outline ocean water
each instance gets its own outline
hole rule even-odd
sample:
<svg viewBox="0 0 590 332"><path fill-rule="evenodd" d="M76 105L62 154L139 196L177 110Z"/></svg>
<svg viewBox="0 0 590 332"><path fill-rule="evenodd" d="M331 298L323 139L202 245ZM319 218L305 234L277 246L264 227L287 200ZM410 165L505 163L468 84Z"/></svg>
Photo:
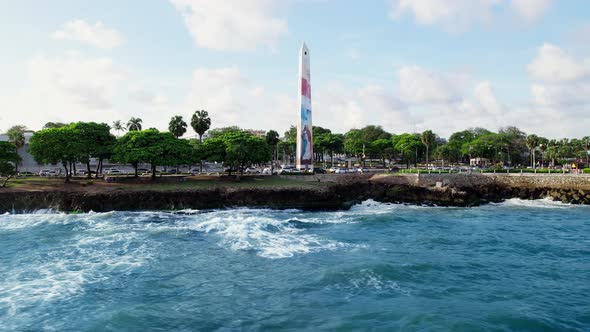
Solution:
<svg viewBox="0 0 590 332"><path fill-rule="evenodd" d="M41 211L31 214L8 214L0 216L0 331L356 331L590 331L590 207L566 205L547 201L511 201L474 208L436 208L366 202L342 212L316 212L239 209L208 211L144 212L117 212L70 215Z"/></svg>

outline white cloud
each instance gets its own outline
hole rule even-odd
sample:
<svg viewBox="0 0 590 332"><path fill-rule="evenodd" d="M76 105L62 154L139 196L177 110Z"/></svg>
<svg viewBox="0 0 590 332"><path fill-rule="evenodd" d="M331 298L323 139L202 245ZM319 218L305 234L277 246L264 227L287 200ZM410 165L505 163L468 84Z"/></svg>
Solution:
<svg viewBox="0 0 590 332"><path fill-rule="evenodd" d="M49 121L69 122L74 121L106 121L117 117L121 114L113 110L119 84L126 80L128 73L125 68L117 65L110 58L102 57L88 57L78 53L71 52L63 56L51 58L44 56L38 56L30 60L26 65L27 71L28 84L26 88L0 97L0 104L3 109L15 110L7 114L5 121L9 123L24 123L32 129L38 129L45 123Z"/></svg>
<svg viewBox="0 0 590 332"><path fill-rule="evenodd" d="M540 81L556 83L563 82L574 81L590 77L590 58L584 60L576 59L568 54L560 48L551 44L545 43L538 51L536 58L528 65L528 71L532 78Z"/></svg>
<svg viewBox="0 0 590 332"><path fill-rule="evenodd" d="M295 95L273 94L267 92L264 87L248 80L237 66L218 68L198 68L193 71L191 85L183 104L176 109L192 110L203 109L209 112L213 128L237 125L243 128L258 129L274 129L281 132L287 129L294 121L297 111Z"/></svg>
<svg viewBox="0 0 590 332"><path fill-rule="evenodd" d="M452 103L460 101L461 96L457 90L458 86L449 75L441 75L430 72L418 66L408 66L399 69L399 93L401 100L407 103L414 104L441 104Z"/></svg>
<svg viewBox="0 0 590 332"><path fill-rule="evenodd" d="M512 12L530 22L537 20L551 7L552 0L394 0L390 14L390 16L395 19L407 14L413 15L417 23L423 25L430 25L441 24L446 27L452 29L463 29L474 24L489 24L498 16L498 12L502 10Z"/></svg>
<svg viewBox="0 0 590 332"><path fill-rule="evenodd" d="M314 100L313 108L314 112L314 124L331 129L334 132L339 132L343 133L352 128L359 128L371 124L381 125L385 129L391 131L399 131L412 125L412 115L405 110L405 105L395 98L392 93L380 85L370 84L356 89L352 89L337 81L328 84L318 89L315 95L319 97Z"/></svg>
<svg viewBox="0 0 590 332"><path fill-rule="evenodd" d="M123 42L123 39L119 32L113 29L107 28L100 21L92 25L81 19L77 19L65 23L61 28L53 33L52 37L57 40L64 40L77 41L89 44L99 48L110 49L117 47Z"/></svg>
<svg viewBox="0 0 590 332"><path fill-rule="evenodd" d="M512 0L511 3L512 7L525 19L530 22L537 20L545 14L551 6L553 0Z"/></svg>
<svg viewBox="0 0 590 332"><path fill-rule="evenodd" d="M497 98L493 90L490 82L486 81L477 84L474 90L474 97L477 101L481 109L486 113L492 115L498 116L502 116L506 112L506 108Z"/></svg>
<svg viewBox="0 0 590 332"><path fill-rule="evenodd" d="M547 108L554 109L561 114L572 112L571 108L576 108L577 106L590 105L590 58L584 59L578 59L572 56L559 47L547 43L540 47L536 56L528 66L528 72L534 82L531 84L531 94L536 105Z"/></svg>
<svg viewBox="0 0 590 332"><path fill-rule="evenodd" d="M169 0L181 14L187 27L198 46L218 50L243 51L253 51L260 46L264 46L274 49L279 38L287 32L287 22L283 19L274 17L274 10L277 3L271 0L251 0L229 1L199 0Z"/></svg>
<svg viewBox="0 0 590 332"><path fill-rule="evenodd" d="M136 85L129 88L129 93L128 95L130 99L142 105L153 106L160 106L168 104L168 98L160 93L155 93L151 90L142 85Z"/></svg>
<svg viewBox="0 0 590 332"><path fill-rule="evenodd" d="M549 133L553 137L561 137L586 136L588 123L590 123L590 117L586 116L587 110L590 105L590 58L576 58L560 47L546 43L540 47L535 57L527 67L531 80L531 93L533 102L530 108L535 109L526 120L528 124L531 120L538 126L537 130Z"/></svg>

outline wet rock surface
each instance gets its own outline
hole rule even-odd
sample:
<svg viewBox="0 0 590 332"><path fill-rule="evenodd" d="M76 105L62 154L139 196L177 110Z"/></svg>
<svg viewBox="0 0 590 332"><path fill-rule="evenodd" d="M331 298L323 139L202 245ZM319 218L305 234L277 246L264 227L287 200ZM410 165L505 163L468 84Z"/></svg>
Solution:
<svg viewBox="0 0 590 332"><path fill-rule="evenodd" d="M529 184L521 185L514 181L509 182L489 180L469 182L462 178L456 183L443 178L420 182L408 177L373 178L365 176L352 178L315 188L207 188L177 191L123 191L101 192L38 191L30 192L0 192L0 213L11 212L27 212L43 209L54 209L64 211L91 211L100 212L116 210L165 210L188 209L215 209L242 206L281 209L326 210L346 209L356 203L371 199L381 202L404 203L427 205L469 207L511 198L532 199L550 198L557 201L576 204L590 204L590 190L577 188L533 186ZM435 185L434 180L441 183Z"/></svg>

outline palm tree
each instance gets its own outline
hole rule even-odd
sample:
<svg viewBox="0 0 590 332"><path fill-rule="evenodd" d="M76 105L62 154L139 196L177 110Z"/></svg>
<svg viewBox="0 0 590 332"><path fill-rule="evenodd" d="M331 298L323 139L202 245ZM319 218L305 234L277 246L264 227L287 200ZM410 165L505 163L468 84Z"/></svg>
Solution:
<svg viewBox="0 0 590 332"><path fill-rule="evenodd" d="M8 129L7 133L8 139L16 148L17 151L25 145L25 138L24 134L26 130L26 126L21 125L17 125ZM15 163L15 170L18 174L18 163L19 162Z"/></svg>
<svg viewBox="0 0 590 332"><path fill-rule="evenodd" d="M428 169L429 159L429 151L430 147L434 144L436 140L436 136L431 130L427 130L422 133L420 137L422 142L426 147L426 163Z"/></svg>
<svg viewBox="0 0 590 332"><path fill-rule="evenodd" d="M121 120L115 120L112 125L112 129L118 132L124 132L126 129Z"/></svg>
<svg viewBox="0 0 590 332"><path fill-rule="evenodd" d="M200 110L202 111L195 111L195 112L192 116L191 121L191 125L192 127L199 136L199 140L201 144L202 142L202 137L205 132L209 129L211 124L211 120L208 115L208 112L204 110Z"/></svg>
<svg viewBox="0 0 590 332"><path fill-rule="evenodd" d="M271 175L274 170L275 157L277 152L277 146L280 140L279 133L273 130L269 130L266 134L266 141L268 145L272 147L273 151L273 155L271 165Z"/></svg>
<svg viewBox="0 0 590 332"><path fill-rule="evenodd" d="M586 167L590 167L590 153L589 155L590 147L590 136L585 136L587 137L582 138L583 143L586 151L585 150L586 158Z"/></svg>
<svg viewBox="0 0 590 332"><path fill-rule="evenodd" d="M532 134L526 137L526 144L529 149L529 151L531 159L531 166L532 168L536 168L535 163L535 151L537 147L539 144L539 137L536 135Z"/></svg>
<svg viewBox="0 0 590 332"><path fill-rule="evenodd" d="M142 129L142 120L143 119L139 118L132 117L127 123L127 129L130 131L141 131Z"/></svg>
<svg viewBox="0 0 590 332"><path fill-rule="evenodd" d="M177 138L182 137L187 130L187 123L183 120L182 116L176 116L172 117L169 123L169 131Z"/></svg>
<svg viewBox="0 0 590 332"><path fill-rule="evenodd" d="M211 124L211 120L208 115L208 112L204 110L198 110L192 115L191 122L191 126L199 136L199 143L202 143L202 137L205 132L209 129ZM202 159L200 162L200 172L202 172L203 164Z"/></svg>

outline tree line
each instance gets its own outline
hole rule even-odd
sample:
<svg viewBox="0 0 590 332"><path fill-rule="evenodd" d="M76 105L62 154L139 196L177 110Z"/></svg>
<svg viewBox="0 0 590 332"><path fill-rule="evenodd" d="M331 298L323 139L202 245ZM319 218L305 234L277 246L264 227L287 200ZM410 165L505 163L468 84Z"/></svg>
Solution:
<svg viewBox="0 0 590 332"><path fill-rule="evenodd" d="M157 166L189 165L201 164L203 160L220 162L231 169L240 171L252 164L262 164L281 160L285 163L294 163L296 144L296 127L292 126L281 136L275 130L269 130L264 137L258 137L236 126L210 130L211 120L206 110L198 110L191 116L190 125L199 139L183 139L189 125L181 116L172 116L166 133L153 128L143 130L143 120L133 117L126 123L115 121L110 125L92 122L60 123L48 122L42 130L35 132L29 141L29 151L36 161L43 164L62 164L68 182L76 163L85 164L87 177L91 177L90 159L97 159L95 174L99 174L105 160L132 165L135 169L135 176L138 176L138 164L151 164L151 176L155 178ZM313 126L314 160L319 163L329 162L334 165L336 156L352 157L364 165L368 162L381 164L385 167L395 164L414 165L422 164L431 165L433 160L443 163L468 163L473 158L486 158L493 167L505 166L553 167L571 162L588 165L590 137L556 140L525 133L516 127L507 127L495 132L482 128L473 128L454 133L446 140L430 130L419 133L391 134L379 126L371 125L359 129L352 129L342 134L317 126ZM0 176L15 175L20 159L16 151L25 144L25 126L14 126L8 130L9 142L3 142L0 146ZM112 135L111 130L124 135L118 137ZM209 138L203 141L203 136L208 131Z"/></svg>

